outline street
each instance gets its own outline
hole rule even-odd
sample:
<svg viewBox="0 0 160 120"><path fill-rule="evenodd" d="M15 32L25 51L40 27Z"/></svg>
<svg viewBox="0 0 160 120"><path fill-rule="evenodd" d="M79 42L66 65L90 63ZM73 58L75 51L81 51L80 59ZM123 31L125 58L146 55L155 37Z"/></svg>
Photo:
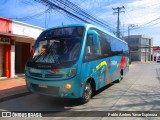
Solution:
<svg viewBox="0 0 160 120"><path fill-rule="evenodd" d="M130 65L130 70L129 72L120 83L114 83L98 91L94 97L86 104L82 105L77 104L75 101L65 100L56 100L50 97L46 97L37 95L36 94L32 94L2 102L0 104L0 110L3 111L5 110L10 111L65 111L118 111L160 111L160 64L154 62L146 63L135 62Z"/></svg>

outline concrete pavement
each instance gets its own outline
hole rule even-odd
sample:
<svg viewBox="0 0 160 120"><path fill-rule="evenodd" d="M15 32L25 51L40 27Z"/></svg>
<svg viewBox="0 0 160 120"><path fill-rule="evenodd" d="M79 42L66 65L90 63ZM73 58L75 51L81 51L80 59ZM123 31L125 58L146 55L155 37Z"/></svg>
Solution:
<svg viewBox="0 0 160 120"><path fill-rule="evenodd" d="M30 93L27 89L26 86L25 78L23 77L19 77L17 78L1 79L0 82L0 102L4 102L3 101L18 97L26 95Z"/></svg>
<svg viewBox="0 0 160 120"><path fill-rule="evenodd" d="M25 77L23 76L19 77L13 78L8 78L0 79L0 102L2 102L13 98L20 97L25 95L32 94L27 90L26 86ZM134 62L129 66L132 67L134 66Z"/></svg>

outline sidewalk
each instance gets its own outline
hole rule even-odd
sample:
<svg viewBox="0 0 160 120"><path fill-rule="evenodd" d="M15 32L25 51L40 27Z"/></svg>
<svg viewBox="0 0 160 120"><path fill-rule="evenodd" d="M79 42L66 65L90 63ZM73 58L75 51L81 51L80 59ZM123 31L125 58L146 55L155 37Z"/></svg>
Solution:
<svg viewBox="0 0 160 120"><path fill-rule="evenodd" d="M31 93L27 90L25 79L24 77L19 77L17 78L12 78L0 80L0 102L4 102L3 101L18 97L20 97Z"/></svg>

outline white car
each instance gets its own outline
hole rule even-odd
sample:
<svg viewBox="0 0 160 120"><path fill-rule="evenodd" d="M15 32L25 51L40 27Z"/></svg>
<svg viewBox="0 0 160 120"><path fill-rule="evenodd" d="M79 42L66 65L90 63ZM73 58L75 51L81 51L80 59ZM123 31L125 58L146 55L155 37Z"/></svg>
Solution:
<svg viewBox="0 0 160 120"><path fill-rule="evenodd" d="M157 59L157 63L160 62L160 56L158 56Z"/></svg>

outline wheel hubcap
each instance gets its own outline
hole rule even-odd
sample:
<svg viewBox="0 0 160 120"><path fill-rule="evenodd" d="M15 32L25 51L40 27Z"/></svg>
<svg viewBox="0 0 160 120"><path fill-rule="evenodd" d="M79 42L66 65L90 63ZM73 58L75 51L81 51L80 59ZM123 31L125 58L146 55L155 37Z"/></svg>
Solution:
<svg viewBox="0 0 160 120"><path fill-rule="evenodd" d="M89 99L92 93L90 85L86 85L85 90L85 91L84 95L85 99Z"/></svg>

